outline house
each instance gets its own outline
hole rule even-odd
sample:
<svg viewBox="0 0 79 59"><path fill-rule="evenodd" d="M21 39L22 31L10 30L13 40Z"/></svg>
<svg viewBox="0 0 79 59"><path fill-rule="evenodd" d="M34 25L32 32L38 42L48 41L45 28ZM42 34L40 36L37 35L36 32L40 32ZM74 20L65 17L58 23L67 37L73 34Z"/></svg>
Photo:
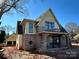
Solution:
<svg viewBox="0 0 79 59"><path fill-rule="evenodd" d="M79 34L78 34L74 36L71 42L72 46L79 46Z"/></svg>
<svg viewBox="0 0 79 59"><path fill-rule="evenodd" d="M17 35L15 34L10 35L7 39L6 37L6 40L4 41L5 45L6 46L16 46L16 39Z"/></svg>
<svg viewBox="0 0 79 59"><path fill-rule="evenodd" d="M46 51L51 50L55 48L60 48L69 47L70 45L70 41L68 37L68 33L66 31L61 25L56 18L54 14L50 8L46 11L46 12L35 20L27 19L22 20L24 21L18 21L17 26L17 35L18 33L16 44L17 48L20 49L29 50L34 49L42 51Z"/></svg>
<svg viewBox="0 0 79 59"><path fill-rule="evenodd" d="M79 34L78 34L74 36L75 41L76 40L79 40Z"/></svg>

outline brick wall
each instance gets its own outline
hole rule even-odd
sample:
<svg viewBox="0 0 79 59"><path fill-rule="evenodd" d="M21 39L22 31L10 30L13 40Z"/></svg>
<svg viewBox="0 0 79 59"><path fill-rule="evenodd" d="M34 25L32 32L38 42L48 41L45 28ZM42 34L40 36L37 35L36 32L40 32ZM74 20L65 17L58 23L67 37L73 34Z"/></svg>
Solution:
<svg viewBox="0 0 79 59"><path fill-rule="evenodd" d="M24 34L22 37L22 46L24 50L28 50L36 48L38 48L40 43L40 37L36 34Z"/></svg>

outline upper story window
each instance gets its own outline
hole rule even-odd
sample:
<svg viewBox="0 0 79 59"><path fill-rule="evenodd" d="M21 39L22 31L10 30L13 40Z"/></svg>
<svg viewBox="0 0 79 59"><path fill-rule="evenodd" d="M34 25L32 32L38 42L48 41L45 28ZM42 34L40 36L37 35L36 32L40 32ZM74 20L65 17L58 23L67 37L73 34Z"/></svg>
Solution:
<svg viewBox="0 0 79 59"><path fill-rule="evenodd" d="M55 26L54 22L50 22L46 21L45 24L46 30L50 30L54 28Z"/></svg>
<svg viewBox="0 0 79 59"><path fill-rule="evenodd" d="M33 33L33 24L31 23L29 23L29 33Z"/></svg>

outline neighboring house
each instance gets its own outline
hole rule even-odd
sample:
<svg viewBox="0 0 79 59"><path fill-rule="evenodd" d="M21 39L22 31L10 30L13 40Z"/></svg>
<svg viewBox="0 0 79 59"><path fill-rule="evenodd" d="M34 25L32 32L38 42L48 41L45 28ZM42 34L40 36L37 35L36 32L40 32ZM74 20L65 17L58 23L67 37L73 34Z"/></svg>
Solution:
<svg viewBox="0 0 79 59"><path fill-rule="evenodd" d="M69 47L70 45L70 41L68 37L68 33L66 31L60 24L53 13L51 9L50 9L41 16L35 20L25 19L21 22L22 21L18 21L17 26L17 36L18 34L17 38L16 45L18 49L22 49L27 50L34 49L44 51L53 50L51 49L58 48Z"/></svg>
<svg viewBox="0 0 79 59"><path fill-rule="evenodd" d="M5 44L7 46L16 46L16 39L17 35L15 34L10 35L7 39L6 37Z"/></svg>
<svg viewBox="0 0 79 59"><path fill-rule="evenodd" d="M79 34L78 34L74 36L75 41L76 40L79 40Z"/></svg>
<svg viewBox="0 0 79 59"><path fill-rule="evenodd" d="M75 46L79 46L79 34L77 34L77 36L76 34L71 42L72 45Z"/></svg>

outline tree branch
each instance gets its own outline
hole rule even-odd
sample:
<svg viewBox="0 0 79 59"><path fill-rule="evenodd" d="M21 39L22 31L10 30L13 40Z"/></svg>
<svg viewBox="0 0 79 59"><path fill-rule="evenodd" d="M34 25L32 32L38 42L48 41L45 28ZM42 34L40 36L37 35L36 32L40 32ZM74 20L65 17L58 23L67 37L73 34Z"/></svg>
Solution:
<svg viewBox="0 0 79 59"><path fill-rule="evenodd" d="M12 5L6 5L10 7L2 13L4 13L7 12L13 8L15 8L16 4L21 0L19 0L15 1Z"/></svg>

